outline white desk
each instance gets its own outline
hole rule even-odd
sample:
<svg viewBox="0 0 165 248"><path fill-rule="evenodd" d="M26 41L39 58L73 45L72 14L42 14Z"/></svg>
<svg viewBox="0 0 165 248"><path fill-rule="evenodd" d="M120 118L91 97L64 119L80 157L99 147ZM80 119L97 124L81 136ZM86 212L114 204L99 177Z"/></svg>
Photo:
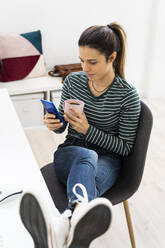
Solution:
<svg viewBox="0 0 165 248"><path fill-rule="evenodd" d="M5 185L14 186L21 186L24 192L30 191L40 196L50 208L55 208L53 202L49 193L46 185L28 142L23 129L20 123L15 110L6 89L0 89L0 188ZM19 212L19 205L20 199L16 199L6 204L0 204L0 247L9 248L30 248L34 247L33 242L29 233L27 232L20 219ZM58 211L55 209L56 213Z"/></svg>

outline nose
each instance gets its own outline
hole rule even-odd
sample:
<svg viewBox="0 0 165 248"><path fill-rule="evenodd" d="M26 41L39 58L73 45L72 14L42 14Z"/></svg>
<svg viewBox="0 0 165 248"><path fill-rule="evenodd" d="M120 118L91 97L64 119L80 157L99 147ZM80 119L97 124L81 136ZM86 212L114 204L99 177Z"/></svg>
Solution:
<svg viewBox="0 0 165 248"><path fill-rule="evenodd" d="M90 71L89 65L86 65L88 64L84 62L83 64L82 62L82 67L83 71L87 73L88 72Z"/></svg>

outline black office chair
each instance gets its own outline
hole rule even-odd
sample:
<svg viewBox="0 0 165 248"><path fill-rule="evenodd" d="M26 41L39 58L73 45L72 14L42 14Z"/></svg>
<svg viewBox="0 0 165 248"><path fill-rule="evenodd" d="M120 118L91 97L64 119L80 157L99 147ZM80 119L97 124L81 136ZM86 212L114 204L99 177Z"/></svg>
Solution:
<svg viewBox="0 0 165 248"><path fill-rule="evenodd" d="M129 210L128 199L135 193L139 186L142 178L146 157L150 135L152 127L153 119L151 111L145 103L141 101L141 113L135 142L133 148L131 152L128 156L123 158L122 163L120 175L118 179L111 189L106 192L103 196L111 201L114 206L119 203L123 203L130 237L132 248L136 248L132 225L131 218ZM65 186L59 182L56 176L52 163L42 167L41 171L49 190L53 200L56 206L60 211L64 211L67 205L67 198L66 193Z"/></svg>

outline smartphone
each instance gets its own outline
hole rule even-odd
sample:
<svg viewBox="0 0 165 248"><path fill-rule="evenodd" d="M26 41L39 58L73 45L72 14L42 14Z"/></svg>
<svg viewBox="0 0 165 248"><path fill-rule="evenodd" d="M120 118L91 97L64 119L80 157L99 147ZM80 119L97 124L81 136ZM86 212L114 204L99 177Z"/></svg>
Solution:
<svg viewBox="0 0 165 248"><path fill-rule="evenodd" d="M61 119L60 120L63 124L65 127L67 123L65 121L55 106L54 103L43 99L40 99L40 100L42 103L44 107L48 113L55 114L57 119Z"/></svg>

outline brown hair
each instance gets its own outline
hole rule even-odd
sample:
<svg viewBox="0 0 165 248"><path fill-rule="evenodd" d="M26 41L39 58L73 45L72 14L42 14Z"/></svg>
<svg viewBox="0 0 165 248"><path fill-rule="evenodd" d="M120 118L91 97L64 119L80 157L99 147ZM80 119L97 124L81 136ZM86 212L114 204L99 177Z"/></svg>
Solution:
<svg viewBox="0 0 165 248"><path fill-rule="evenodd" d="M80 46L87 46L91 48L94 48L98 50L103 54L105 55L106 59L107 62L108 60L110 55L116 50L117 54L116 58L113 63L113 67L116 74L120 75L123 78L125 78L125 74L124 71L125 67L125 63L126 39L126 34L124 30L120 25L115 22L114 22L104 26L97 26L99 25L92 26L86 29L81 35L79 39L78 44Z"/></svg>

